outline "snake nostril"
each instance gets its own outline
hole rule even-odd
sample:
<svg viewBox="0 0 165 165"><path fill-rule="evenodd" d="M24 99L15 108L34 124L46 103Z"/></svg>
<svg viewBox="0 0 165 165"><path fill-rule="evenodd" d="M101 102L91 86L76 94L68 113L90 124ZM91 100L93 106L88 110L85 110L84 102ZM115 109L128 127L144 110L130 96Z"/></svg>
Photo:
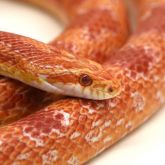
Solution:
<svg viewBox="0 0 165 165"><path fill-rule="evenodd" d="M88 86L92 84L93 81L90 76L86 74L82 74L81 76L80 74L80 79L79 80L80 84L84 86Z"/></svg>

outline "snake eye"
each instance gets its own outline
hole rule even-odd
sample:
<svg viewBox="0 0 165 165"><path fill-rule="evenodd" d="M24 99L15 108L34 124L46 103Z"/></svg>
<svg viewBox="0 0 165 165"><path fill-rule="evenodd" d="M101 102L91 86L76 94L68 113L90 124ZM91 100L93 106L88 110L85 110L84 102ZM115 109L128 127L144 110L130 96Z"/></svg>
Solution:
<svg viewBox="0 0 165 165"><path fill-rule="evenodd" d="M112 93L113 92L113 88L111 87L109 87L108 90L109 93Z"/></svg>
<svg viewBox="0 0 165 165"><path fill-rule="evenodd" d="M79 81L81 85L86 86L87 86L91 85L93 81L90 76L86 74L81 74L83 75L80 75Z"/></svg>

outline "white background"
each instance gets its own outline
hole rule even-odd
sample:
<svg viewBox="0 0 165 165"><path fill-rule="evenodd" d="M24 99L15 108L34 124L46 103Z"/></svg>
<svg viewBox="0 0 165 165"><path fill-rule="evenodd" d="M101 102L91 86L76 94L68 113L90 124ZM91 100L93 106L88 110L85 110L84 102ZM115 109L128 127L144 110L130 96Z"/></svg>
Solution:
<svg viewBox="0 0 165 165"><path fill-rule="evenodd" d="M86 165L149 165L147 164L154 165L165 165L165 108L161 110L145 124L141 127L115 145L98 156ZM54 18L49 15L38 9L16 3L14 0L0 0L0 30L12 32L20 34L34 38L41 41L48 42L56 36L62 31L62 27Z"/></svg>

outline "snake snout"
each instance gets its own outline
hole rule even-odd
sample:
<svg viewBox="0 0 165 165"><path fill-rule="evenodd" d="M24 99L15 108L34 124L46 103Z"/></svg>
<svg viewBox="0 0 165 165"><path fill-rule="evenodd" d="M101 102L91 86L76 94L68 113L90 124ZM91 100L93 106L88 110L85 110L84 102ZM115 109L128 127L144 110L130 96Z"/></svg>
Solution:
<svg viewBox="0 0 165 165"><path fill-rule="evenodd" d="M119 95L121 91L121 83L118 81L108 81L103 85L105 85L104 89L102 91L103 95L102 93L102 98L100 98L100 100L113 98Z"/></svg>

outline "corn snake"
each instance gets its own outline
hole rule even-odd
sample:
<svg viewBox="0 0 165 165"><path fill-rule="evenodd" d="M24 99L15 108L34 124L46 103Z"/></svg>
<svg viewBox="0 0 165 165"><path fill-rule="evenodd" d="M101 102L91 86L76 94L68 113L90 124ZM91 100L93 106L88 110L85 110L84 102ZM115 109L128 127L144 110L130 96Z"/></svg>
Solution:
<svg viewBox="0 0 165 165"><path fill-rule="evenodd" d="M73 106L71 102L76 103L77 103L77 106L80 105L84 106L83 110L80 112L83 113L79 116L84 116L82 115L88 113L88 111L99 118L104 119L103 115L99 114L99 112L97 112L94 110L97 109L97 104L101 105L100 106L105 106L102 108L100 107L101 112L105 113L103 114L106 116L111 115L107 112L103 112L106 111L103 109L106 108L111 111L113 115L112 118L113 125L111 126L115 125L115 122L117 122L116 125L119 125L118 132L119 130L119 134L113 135L113 137L107 137L107 141L109 139L111 142L109 145L112 143L112 138L121 137L121 133L124 126L123 124L126 124L126 121L120 120L118 119L122 119L120 118L124 116L124 119L128 120L127 119L127 117L130 117L132 120L132 115L136 125L140 124L141 121L142 123L142 118L138 119L139 116L136 114L136 116L135 115L131 110L128 110L128 112L124 111L126 109L132 106L133 106L132 109L138 111L135 113L138 113L138 112L142 114L140 115L144 115L143 118L149 116L150 112L151 114L150 110L147 114L146 109L144 113L142 111L145 105L143 100L145 98L149 98L149 96L150 94L150 97L153 91L149 91L152 92L149 94L144 95L145 94L141 91L143 93L144 97L143 98L140 96L139 89L141 89L142 88L145 92L145 89L143 89L143 84L141 84L141 80L139 84L136 81L137 85L138 92L136 92L131 89L132 91L131 90L132 95L131 96L132 100L130 99L129 105L126 105L126 103L122 103L119 101L118 103L118 99L120 100L121 99L125 100L127 99L122 99L128 97L128 95L126 95L121 98L113 99L112 98L112 102L108 103L108 100L107 102L94 102L82 100L71 99L59 101L55 107L57 108L55 109L62 109L61 103L63 103L64 106L67 102L68 102L71 107ZM144 51L140 49L140 44L136 38L140 34L142 33L143 28L141 28L137 34L135 32L135 36L132 37L126 46L123 46L125 47L121 49L121 52L117 53L117 58L118 56L121 60L122 61L119 60L120 63L121 62L122 66L125 67L126 59L126 57L122 57L122 54L127 54L127 50L128 52L128 56L127 59L133 60L132 59L131 54L137 54L135 53L139 50L143 52ZM128 77L132 74L131 77L132 79L130 80L128 79L132 84L130 85L131 87L135 85L134 82L135 80L140 79L142 75L137 75L137 78L135 73L130 73L129 70L125 70L123 69ZM154 100L152 104L156 106L154 107L150 107L147 109L156 109L154 108L158 106L157 100L159 102L158 97L156 101L154 97L149 99ZM110 63L115 64L117 68L119 66L121 65L117 63L118 59L116 60L115 58L111 57L110 59ZM122 112L118 114L114 112L116 107L114 107L116 103L118 108L118 105L120 111L122 106L123 107L124 107ZM154 35L152 36L151 34L151 39L145 38L145 36L139 39L145 39L148 45L148 42L152 39L153 42L155 37ZM130 65L129 64L127 69L130 67L132 70L137 68L140 70L139 67L138 67L134 64L133 66ZM86 126L87 128L89 123L90 125L90 120L93 116L91 115L90 117L85 120L88 124ZM136 43L138 45L134 45L138 47L137 51L136 48L134 51L134 46L132 49L132 43ZM150 84L151 82L144 81L148 84L146 85L150 85L150 88L148 88L153 90L153 88L152 84ZM127 123L127 125L130 130L134 129L134 127L131 127L131 123ZM97 148L98 146L98 152L100 149L99 147L103 144L97 144L97 142L94 142L94 144L99 145L95 147ZM150 59L148 56L148 54L146 54L148 60L151 60L150 62L157 61L157 59L152 61L152 58ZM99 127L96 126L95 132L92 132L91 130L91 134L94 133L96 133L96 135L98 131L97 128ZM145 51L147 51L152 54L152 51L147 47ZM114 133L116 128L111 128L112 134ZM158 81L156 77L153 77L154 81ZM129 85L125 87L129 92ZM110 71L116 73L116 70L111 70L110 68ZM100 121L101 126L98 126L100 127L103 126L101 121ZM90 138L89 136L85 137L89 140ZM160 98L160 90L159 93L157 97L159 96ZM131 49L129 49L129 45L131 45ZM137 60L143 59L139 57ZM128 115L130 112L130 111L133 113L129 115ZM102 135L98 134L98 135L99 138ZM108 135L110 132L111 131L107 131ZM91 140L93 140L98 136L96 136L93 137L95 138ZM146 65L146 62L144 58L144 62ZM32 121L34 121L34 119L32 116ZM118 104L122 104L121 105L121 107L119 106ZM161 38L159 38L159 41L161 41ZM140 60L138 63L142 63ZM50 105L50 111L52 111ZM68 111L66 110L65 112L69 112L69 109ZM107 62L107 66L109 63L109 62ZM151 81L152 79L152 74L151 76ZM127 83L127 78L124 82L126 81ZM81 121L79 121L80 123L78 124L81 124ZM123 122L123 123L121 126L120 124ZM109 119L108 116L106 119ZM126 130L123 131L126 133ZM156 16L155 12L154 10L154 13ZM155 45L158 47L156 43ZM132 53L129 54L129 51L130 52ZM156 89L155 85L154 88L155 89ZM92 109L93 107L96 109ZM126 113L125 116L124 115L124 113ZM93 151L94 152L95 152L94 148ZM157 24L153 25L156 26L156 25ZM54 106L55 105L51 106L54 107ZM60 115L62 113L61 111ZM117 117L116 118L116 119L113 118ZM39 131L41 129L40 127ZM103 129L107 130L104 128L103 128ZM138 52L137 55L138 57ZM30 116L29 119L30 121ZM17 123L20 124L22 123ZM35 132L34 129L33 131ZM142 52L141 54L143 54ZM156 73L158 73L157 71ZM156 85L158 85L157 83ZM147 92L149 92L148 90ZM100 104L102 103L102 105ZM23 125L25 125L24 123ZM129 128L130 126L131 128ZM103 140L102 138L101 140ZM71 147L73 147L74 145ZM157 14L157 11L156 12ZM154 54L153 55L154 57ZM158 61L159 63L159 60ZM134 67L135 65L135 68ZM119 74L120 76L120 73ZM163 76L163 73L162 74ZM65 101L65 104L64 103ZM96 113L98 114L95 114ZM137 116L137 119L136 117ZM74 117L73 118L74 120ZM98 122L99 124L99 121Z"/></svg>

